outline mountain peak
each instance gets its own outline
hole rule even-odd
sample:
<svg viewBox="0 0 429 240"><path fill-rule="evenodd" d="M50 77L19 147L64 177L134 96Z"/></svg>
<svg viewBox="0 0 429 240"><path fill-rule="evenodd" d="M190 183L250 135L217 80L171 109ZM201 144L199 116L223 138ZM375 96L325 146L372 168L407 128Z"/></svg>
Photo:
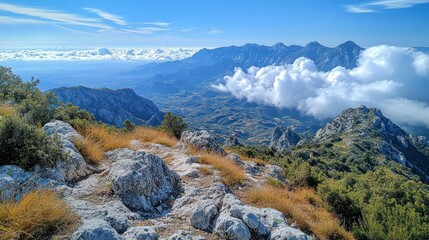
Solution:
<svg viewBox="0 0 429 240"><path fill-rule="evenodd" d="M337 48L353 49L357 48L358 49L364 49L355 43L356 42L351 41L347 41L337 46Z"/></svg>
<svg viewBox="0 0 429 240"><path fill-rule="evenodd" d="M318 42L316 41L315 41L311 42L310 42L304 47L309 48L313 48L326 47L322 45Z"/></svg>

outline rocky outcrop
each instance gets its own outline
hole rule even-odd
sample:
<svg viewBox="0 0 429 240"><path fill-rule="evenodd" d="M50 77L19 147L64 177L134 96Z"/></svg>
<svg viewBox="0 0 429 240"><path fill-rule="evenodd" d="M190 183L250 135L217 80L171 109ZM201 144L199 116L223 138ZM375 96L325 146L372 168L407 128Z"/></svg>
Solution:
<svg viewBox="0 0 429 240"><path fill-rule="evenodd" d="M242 146L242 145L239 141L236 135L232 135L228 137L225 142L223 146L224 148L228 148L233 147Z"/></svg>
<svg viewBox="0 0 429 240"><path fill-rule="evenodd" d="M121 240L121 239L118 233L111 227L109 223L101 219L96 219L89 221L85 221L81 227L72 235L71 240Z"/></svg>
<svg viewBox="0 0 429 240"><path fill-rule="evenodd" d="M144 226L139 226L141 227L132 227L127 230L122 236L122 240L157 240L159 236L158 235L155 229L156 228Z"/></svg>
<svg viewBox="0 0 429 240"><path fill-rule="evenodd" d="M52 90L61 102L73 104L92 113L98 121L117 126L122 127L125 120L129 120L137 125L142 125L157 126L162 122L164 115L153 102L136 94L132 89L124 89L112 90L104 88L98 89L93 89L80 86L78 87L72 87L68 88L64 87Z"/></svg>
<svg viewBox="0 0 429 240"><path fill-rule="evenodd" d="M297 133L293 131L291 127L289 127L277 126L273 131L269 147L271 147L281 152L289 149L293 146L295 146L300 142L301 138Z"/></svg>
<svg viewBox="0 0 429 240"><path fill-rule="evenodd" d="M321 143L329 141L336 141L341 140L351 146L356 142L364 140L371 143L375 150L387 159L395 161L410 168L427 182L429 181L429 157L420 150L425 140L421 141L410 135L383 115L379 109L375 108L368 108L365 106L359 106L361 107L348 109L344 111L318 131L312 141L315 143Z"/></svg>
<svg viewBox="0 0 429 240"><path fill-rule="evenodd" d="M67 153L68 157L65 161L61 161L57 162L54 168L50 169L42 169L40 172L43 177L63 182L73 182L77 180L81 179L96 171L97 169L88 164L76 148L72 142L76 139L80 139L84 138L69 124L61 121L53 121L48 123L44 126L44 130L46 134L51 135L55 134L59 136L63 147L63 151Z"/></svg>
<svg viewBox="0 0 429 240"><path fill-rule="evenodd" d="M199 130L201 131L196 131L194 132L190 131L186 131L182 133L181 140L180 139L181 144L182 144L194 147L199 150L202 150L217 153L224 155L226 155L224 150L220 147L219 147L217 139L213 134L206 130Z"/></svg>
<svg viewBox="0 0 429 240"><path fill-rule="evenodd" d="M127 149L119 149L106 153L107 158L114 161L109 170L109 179L111 179L113 192L118 195L127 207L145 213L160 213L166 208L166 204L181 192L180 177L174 171L170 170L163 160L156 156L142 151L134 151Z"/></svg>
<svg viewBox="0 0 429 240"><path fill-rule="evenodd" d="M58 186L57 182L50 179L46 179L39 177L41 176L32 172L27 172L17 166L11 165L5 165L0 167L0 202L8 201L12 199L18 201L26 194L32 190L41 189L43 188L48 189L53 189Z"/></svg>
<svg viewBox="0 0 429 240"><path fill-rule="evenodd" d="M305 234L299 230L291 227L287 224L284 214L276 210L269 208L260 209L250 206L244 204L228 191L228 189L221 183L215 183L209 188L195 188L189 191L182 197L178 199L173 207L173 214L189 219L191 225L196 228L209 232L213 232L223 239L275 239L299 239L312 239L312 237Z"/></svg>

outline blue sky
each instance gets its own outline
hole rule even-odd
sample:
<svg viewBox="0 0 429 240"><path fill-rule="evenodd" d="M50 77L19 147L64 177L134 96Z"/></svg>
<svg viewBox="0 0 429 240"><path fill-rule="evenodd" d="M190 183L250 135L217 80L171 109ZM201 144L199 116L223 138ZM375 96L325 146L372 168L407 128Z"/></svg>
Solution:
<svg viewBox="0 0 429 240"><path fill-rule="evenodd" d="M0 48L57 48L130 47L210 47L230 45L241 45L249 42L270 45L280 42L287 44L305 44L311 41L317 41L328 46L335 46L347 40L352 40L364 47L382 44L402 46L429 46L429 0L372 0L364 1L342 0L214 0L124 0L120 1L84 0L26 0L0 1Z"/></svg>

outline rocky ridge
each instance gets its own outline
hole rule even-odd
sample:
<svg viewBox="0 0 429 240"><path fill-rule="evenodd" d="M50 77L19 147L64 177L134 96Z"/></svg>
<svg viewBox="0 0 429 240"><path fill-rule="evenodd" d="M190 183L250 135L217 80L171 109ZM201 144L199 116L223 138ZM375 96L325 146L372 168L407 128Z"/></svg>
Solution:
<svg viewBox="0 0 429 240"><path fill-rule="evenodd" d="M184 142L172 148L157 144L141 142L133 140L130 149L119 149L108 152L99 166L95 167L80 162L82 157L71 145L65 146L65 150L72 153L68 159L53 169L39 169L35 172L26 172L15 166L0 166L0 198L7 199L19 191L18 198L33 188L46 188L59 191L72 210L81 217L81 226L72 234L71 239L313 239L296 228L291 227L284 215L276 210L267 208L260 209L245 204L236 197L235 192L223 184L218 172L212 168L213 175L200 174L199 169L204 165L197 163L197 156L188 155ZM257 186L271 177L277 177L281 181L286 181L277 167L272 165L259 166L251 162L243 161L236 155L234 160L246 169L248 178L245 184ZM71 143L69 137L79 137L78 133L72 130L71 126L63 122L55 121L45 125L45 131L51 134L57 133L65 143ZM214 139L208 134L188 133L188 141L203 147L212 143L203 141L205 138ZM78 170L79 174L70 175L74 168ZM51 174L56 168L60 174ZM71 236L58 236L60 238L67 239ZM13 189L18 191L4 191L6 189Z"/></svg>
<svg viewBox="0 0 429 240"><path fill-rule="evenodd" d="M164 115L153 102L136 94L132 89L125 89L111 90L106 88L94 89L80 86L78 87L64 87L51 90L57 96L59 100L65 103L71 103L90 112L95 116L96 120L119 127L122 127L124 121L128 119L129 120L137 125L143 125L156 126L161 123Z"/></svg>
<svg viewBox="0 0 429 240"><path fill-rule="evenodd" d="M419 175L424 181L429 182L429 157L422 153L422 149L427 149L427 141L425 137L417 137L409 134L383 115L379 109L375 108L368 108L364 105L359 107L345 110L322 128L318 130L312 141L315 143L322 143L334 140L340 140L350 146L354 145L358 141L363 139L370 141L375 150L387 159L395 161L410 168Z"/></svg>

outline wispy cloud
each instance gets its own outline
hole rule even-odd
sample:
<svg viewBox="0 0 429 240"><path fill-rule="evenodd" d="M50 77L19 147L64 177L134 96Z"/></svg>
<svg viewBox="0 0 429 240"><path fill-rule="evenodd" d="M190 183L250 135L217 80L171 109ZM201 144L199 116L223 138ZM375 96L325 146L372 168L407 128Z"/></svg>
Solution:
<svg viewBox="0 0 429 240"><path fill-rule="evenodd" d="M150 27L145 27L143 28L127 29L123 29L123 31L133 33L149 35L153 34L157 32L163 31L167 31L171 30L168 28Z"/></svg>
<svg viewBox="0 0 429 240"><path fill-rule="evenodd" d="M360 4L351 5L347 5L345 6L347 11L351 13L370 13L377 12L388 9L396 9L409 8L419 4L424 4L429 3L429 0L376 0L378 1L373 1Z"/></svg>
<svg viewBox="0 0 429 240"><path fill-rule="evenodd" d="M196 28L185 28L180 30L182 32L190 32L196 30Z"/></svg>
<svg viewBox="0 0 429 240"><path fill-rule="evenodd" d="M51 24L51 22L39 20L34 19L22 18L16 18L4 16L0 16L0 23L5 24Z"/></svg>
<svg viewBox="0 0 429 240"><path fill-rule="evenodd" d="M59 23L92 27L104 29L102 28L112 28L109 26L101 23L100 19L83 17L78 15L69 13L32 7L26 7L15 5L10 4L0 3L0 10L6 11L11 13L33 17L46 20L53 21L53 23ZM18 17L14 19L19 19Z"/></svg>
<svg viewBox="0 0 429 240"><path fill-rule="evenodd" d="M157 22L143 22L143 24L150 25L152 25L160 27L168 27L172 24L171 23L165 22L155 21Z"/></svg>
<svg viewBox="0 0 429 240"><path fill-rule="evenodd" d="M216 34L220 34L224 32L218 28L214 27L210 29L209 34L213 35Z"/></svg>
<svg viewBox="0 0 429 240"><path fill-rule="evenodd" d="M126 23L123 19L122 17L106 12L99 9L93 8L84 8L86 11L94 13L101 17L105 19L113 22L119 25L126 25Z"/></svg>

